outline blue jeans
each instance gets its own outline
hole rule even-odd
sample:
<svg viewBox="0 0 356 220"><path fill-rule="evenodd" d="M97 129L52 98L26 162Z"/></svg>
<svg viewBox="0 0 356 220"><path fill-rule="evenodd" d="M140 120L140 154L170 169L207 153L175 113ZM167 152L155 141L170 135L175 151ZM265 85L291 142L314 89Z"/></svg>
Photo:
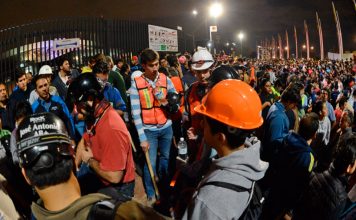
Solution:
<svg viewBox="0 0 356 220"><path fill-rule="evenodd" d="M158 172L158 176L161 180L168 177L168 167L170 150L173 133L172 126L159 130L155 131L145 130L145 134L149 143L149 151L148 149L149 156L155 176L157 176L157 172ZM143 172L144 182L146 193L148 198L153 198L155 195L155 193L151 177L146 163L145 163ZM156 165L157 159L157 154L158 148L160 152L159 163L158 171Z"/></svg>
<svg viewBox="0 0 356 220"><path fill-rule="evenodd" d="M86 164L82 164L77 172L77 178L80 185L82 195L86 195L92 193L101 193L110 196L115 199L122 201L128 201L134 196L134 192L135 182L133 181L129 183L120 183L116 184L104 185L101 180L90 167Z"/></svg>

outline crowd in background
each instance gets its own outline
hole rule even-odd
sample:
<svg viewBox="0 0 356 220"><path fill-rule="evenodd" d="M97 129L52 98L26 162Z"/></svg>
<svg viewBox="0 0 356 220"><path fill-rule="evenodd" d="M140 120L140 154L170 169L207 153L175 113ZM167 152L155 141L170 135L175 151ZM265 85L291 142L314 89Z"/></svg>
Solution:
<svg viewBox="0 0 356 220"><path fill-rule="evenodd" d="M87 65L79 69L70 69L70 58L62 57L58 63L58 73L53 72L54 67L44 65L32 76L20 70L15 75L16 86L8 97L6 84L0 83L1 144L0 153L1 192L7 192L17 210L0 205L0 217L38 219L51 215L42 209L52 207L46 198L46 187L77 178L81 196L99 192L125 202L133 199L147 207L151 207L164 216L177 219L231 219L246 216L245 210L257 209L259 219L349 219L355 218L356 147L356 66L355 59L343 60L307 60L303 59L275 60L262 60L234 57L222 52L213 56L206 48L199 48L195 53L174 54L162 53L146 49L131 58L130 62L99 54L90 58ZM26 160L26 149L20 149L19 142L27 132L23 120L34 114L39 114L49 111L61 119L68 134L71 155L75 155L74 164L75 176L57 183L48 182L30 174L26 170L58 169L41 161L44 150L36 150L36 156L28 155L30 162ZM264 201L259 209L250 205L256 186L260 189ZM138 181L142 181L145 193L144 199L137 197ZM46 208L31 206L32 202L41 198ZM178 145L184 139L187 145L186 158ZM32 123L32 137L44 135L42 131L37 132ZM233 192L230 185L248 188L241 191ZM226 185L215 185L221 181Z"/></svg>

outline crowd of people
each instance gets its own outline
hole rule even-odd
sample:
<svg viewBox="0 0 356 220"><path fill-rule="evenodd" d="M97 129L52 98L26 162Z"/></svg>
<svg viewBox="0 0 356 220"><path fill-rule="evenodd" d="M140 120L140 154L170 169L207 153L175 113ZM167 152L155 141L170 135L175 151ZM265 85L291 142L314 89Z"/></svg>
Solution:
<svg viewBox="0 0 356 220"><path fill-rule="evenodd" d="M355 59L343 60L307 60L303 59L275 60L263 60L240 58L222 53L213 56L206 48L199 47L195 53L173 54L159 53L151 49L144 49L128 63L121 59L115 60L101 53L90 58L87 65L79 69L70 69L70 59L64 56L58 60L58 73L53 73L55 68L44 64L32 78L19 69L15 76L16 86L8 98L6 84L0 82L0 112L1 116L0 145L0 218L11 219L105 219L109 217L119 219L354 219L356 208L356 132L356 66ZM140 199L137 195L142 180L145 199Z"/></svg>

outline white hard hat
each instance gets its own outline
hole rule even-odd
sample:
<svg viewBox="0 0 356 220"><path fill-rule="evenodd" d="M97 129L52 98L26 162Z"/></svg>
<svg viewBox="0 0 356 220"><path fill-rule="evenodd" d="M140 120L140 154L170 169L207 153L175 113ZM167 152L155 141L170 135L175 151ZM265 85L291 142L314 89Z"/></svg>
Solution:
<svg viewBox="0 0 356 220"><path fill-rule="evenodd" d="M53 74L52 69L49 65L43 65L40 69L38 75L51 74Z"/></svg>
<svg viewBox="0 0 356 220"><path fill-rule="evenodd" d="M198 47L198 51L193 54L192 61L192 69L195 70L202 70L210 68L214 62L214 60L211 54L207 49L208 48Z"/></svg>

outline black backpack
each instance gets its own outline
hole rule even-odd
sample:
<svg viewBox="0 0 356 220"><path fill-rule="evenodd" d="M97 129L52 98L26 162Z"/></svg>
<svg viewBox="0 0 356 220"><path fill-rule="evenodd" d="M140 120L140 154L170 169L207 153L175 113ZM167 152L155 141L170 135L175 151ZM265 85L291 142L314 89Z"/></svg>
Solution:
<svg viewBox="0 0 356 220"><path fill-rule="evenodd" d="M117 209L118 209L123 202L118 200L112 199L108 199L110 200L106 200L100 201L94 204L91 208L89 213L87 217L87 220L114 220L115 218Z"/></svg>
<svg viewBox="0 0 356 220"><path fill-rule="evenodd" d="M250 189L240 186L225 182L215 181L210 181L212 182L208 182L201 184L200 188L206 185L213 185L219 187L225 188L238 192L243 192L248 191L250 195L253 193L248 205L242 214L239 219L242 220L254 220L259 219L260 216L262 211L262 207L264 202L264 198L262 192L260 188L256 182L254 182L252 187Z"/></svg>

